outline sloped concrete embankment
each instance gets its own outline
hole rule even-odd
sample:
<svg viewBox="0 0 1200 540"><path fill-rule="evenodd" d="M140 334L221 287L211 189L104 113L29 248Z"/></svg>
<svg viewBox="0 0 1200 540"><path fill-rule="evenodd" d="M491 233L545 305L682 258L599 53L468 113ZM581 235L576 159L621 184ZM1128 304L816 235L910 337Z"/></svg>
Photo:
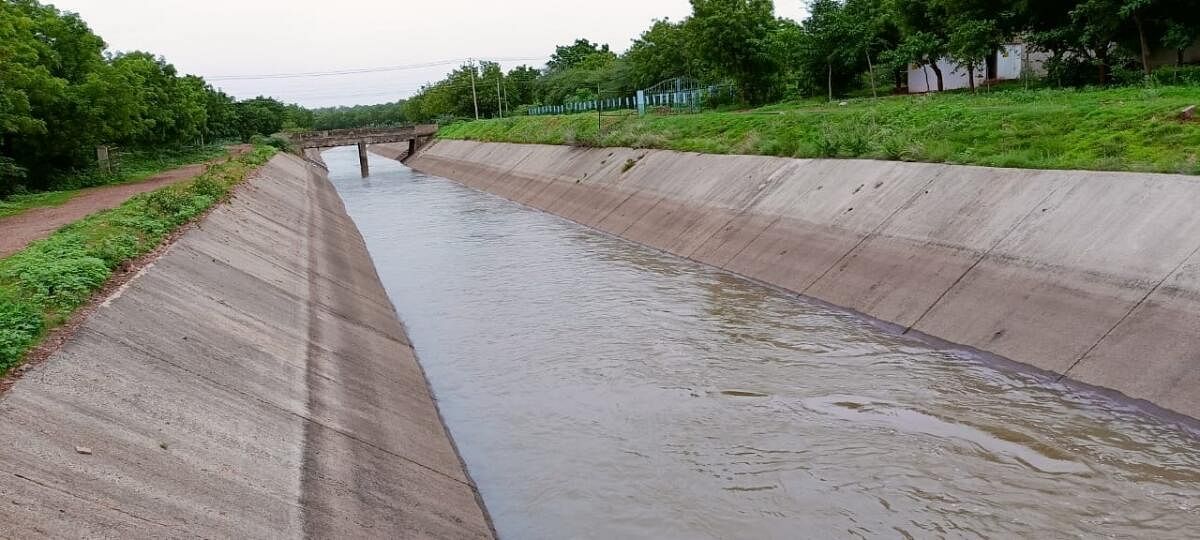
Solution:
<svg viewBox="0 0 1200 540"><path fill-rule="evenodd" d="M904 327L1118 391L1194 417L1200 415L1200 179L1177 175L1023 170L856 160L811 160L748 156L721 156L620 148L598 149L441 140L408 159L410 165L622 237L835 304Z"/></svg>
<svg viewBox="0 0 1200 540"><path fill-rule="evenodd" d="M412 537L485 538L493 536L474 489L443 426L409 342L378 279L362 239L322 169L293 156L280 156L139 276L98 310L60 351L17 383L0 401L0 537L74 537L389 538Z"/></svg>

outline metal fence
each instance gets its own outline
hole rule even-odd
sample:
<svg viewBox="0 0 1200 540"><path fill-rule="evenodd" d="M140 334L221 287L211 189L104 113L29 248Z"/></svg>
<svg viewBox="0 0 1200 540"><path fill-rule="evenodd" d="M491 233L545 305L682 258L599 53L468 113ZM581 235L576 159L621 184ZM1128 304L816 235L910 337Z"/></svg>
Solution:
<svg viewBox="0 0 1200 540"><path fill-rule="evenodd" d="M667 80L646 89L640 90L634 95L570 102L559 105L549 105L533 106L528 109L528 115L570 114L598 110L636 110L640 116L649 113L663 114L696 112L724 101L732 101L736 89L730 84L705 85L691 79L681 77Z"/></svg>

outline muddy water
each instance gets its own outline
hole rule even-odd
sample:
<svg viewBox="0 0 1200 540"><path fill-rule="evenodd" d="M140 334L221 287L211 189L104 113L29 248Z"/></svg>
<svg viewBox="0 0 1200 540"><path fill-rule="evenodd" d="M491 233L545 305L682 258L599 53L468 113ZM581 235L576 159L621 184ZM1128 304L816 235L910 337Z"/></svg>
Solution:
<svg viewBox="0 0 1200 540"><path fill-rule="evenodd" d="M708 268L611 237L373 156L373 177L359 179L354 149L325 153L338 189L367 241L379 271L412 338L450 429L502 536L509 538L772 538L1089 537L1200 538L1200 440L1180 426L1098 394L1053 384L1052 379L903 338L853 317Z"/></svg>

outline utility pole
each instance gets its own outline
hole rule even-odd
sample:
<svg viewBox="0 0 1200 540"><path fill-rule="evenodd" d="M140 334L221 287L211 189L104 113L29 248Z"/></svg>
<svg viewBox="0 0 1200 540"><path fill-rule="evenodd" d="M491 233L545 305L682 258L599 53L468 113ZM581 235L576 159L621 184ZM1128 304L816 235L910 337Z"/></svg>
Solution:
<svg viewBox="0 0 1200 540"><path fill-rule="evenodd" d="M596 99L597 121L598 129L597 143L599 146L602 136L602 124L601 101L601 95L600 86L598 82L597 86Z"/></svg>
<svg viewBox="0 0 1200 540"><path fill-rule="evenodd" d="M507 98L507 86L506 82L503 86L503 101L508 112L511 116L511 108Z"/></svg>
<svg viewBox="0 0 1200 540"><path fill-rule="evenodd" d="M475 120L479 120L479 114L478 101L476 92L475 75L475 68L474 61L472 58L470 61L470 66L471 82L473 103L474 105Z"/></svg>
<svg viewBox="0 0 1200 540"><path fill-rule="evenodd" d="M500 118L503 118L504 116L503 104L501 96L501 79L503 75L502 70L498 69L498 74L496 90L497 92L497 97L498 113Z"/></svg>

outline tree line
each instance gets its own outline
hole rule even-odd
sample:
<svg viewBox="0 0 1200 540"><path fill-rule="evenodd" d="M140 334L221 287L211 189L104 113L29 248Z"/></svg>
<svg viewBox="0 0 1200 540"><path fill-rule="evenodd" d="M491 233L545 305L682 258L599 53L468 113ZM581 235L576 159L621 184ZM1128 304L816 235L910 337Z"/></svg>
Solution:
<svg viewBox="0 0 1200 540"><path fill-rule="evenodd" d="M790 29L793 76L799 87L810 91L823 87L831 93L848 89L877 73L898 79L911 65L933 71L937 90L943 90L945 75L937 60L948 59L967 71L973 89L975 73L984 68L988 57L1005 44L1018 41L1047 55L1044 67L1049 81L1068 86L1138 82L1151 75L1155 67L1152 57L1159 49L1174 51L1177 64L1183 65L1185 50L1194 46L1200 36L1200 0L813 0L809 18Z"/></svg>
<svg viewBox="0 0 1200 540"><path fill-rule="evenodd" d="M201 77L180 75L167 60L146 52L108 53L104 42L77 16L31 0L0 0L0 197L22 188L50 188L58 175L91 164L95 145L141 148L186 145L271 134L286 129L332 129L520 114L529 106L627 96L662 81L683 75L709 84L728 83L737 87L739 100L752 105L796 97L844 95L849 92L903 87L909 67L926 68L934 74L929 85L941 89L947 75L937 61L948 58L974 74L1001 45L1018 40L1046 54L1047 79L1063 86L1138 82L1151 74L1162 51L1173 51L1178 64L1200 36L1200 0L812 0L803 22L776 17L772 0L691 0L692 13L681 20L657 19L622 53L583 38L557 47L544 67L522 65L506 71L495 61L466 63L408 98L387 104L309 110L265 97L239 101L215 89Z"/></svg>
<svg viewBox="0 0 1200 540"><path fill-rule="evenodd" d="M946 75L937 60L947 58L970 72L971 86L990 55L1007 43L1021 41L1034 50L1046 52L1047 80L1070 86L1137 82L1153 72L1152 54L1163 49L1175 52L1179 65L1200 36L1200 0L811 0L807 18L799 22L775 16L772 0L692 0L692 14L682 20L656 19L623 54L583 38L557 48L543 69L523 65L505 72L494 62L466 64L401 103L389 104L389 122L420 122L469 118L486 117L522 112L523 106L584 101L597 97L629 96L638 90L681 75L708 83L729 82L737 86L741 101L753 105L794 97L843 95L852 91L878 88L900 90L906 83L910 66L932 71L930 86L943 89ZM351 116L370 117L361 107L354 114L338 113L343 126L352 125Z"/></svg>
<svg viewBox="0 0 1200 540"><path fill-rule="evenodd" d="M24 189L51 189L58 177L94 163L96 145L112 145L127 149L193 145L229 139L248 140L254 135L270 135L289 125L311 124L312 112L265 97L239 101L217 90L200 77L181 74L164 59L147 52L108 53L105 41L93 32L79 16L33 0L0 0L0 197Z"/></svg>

